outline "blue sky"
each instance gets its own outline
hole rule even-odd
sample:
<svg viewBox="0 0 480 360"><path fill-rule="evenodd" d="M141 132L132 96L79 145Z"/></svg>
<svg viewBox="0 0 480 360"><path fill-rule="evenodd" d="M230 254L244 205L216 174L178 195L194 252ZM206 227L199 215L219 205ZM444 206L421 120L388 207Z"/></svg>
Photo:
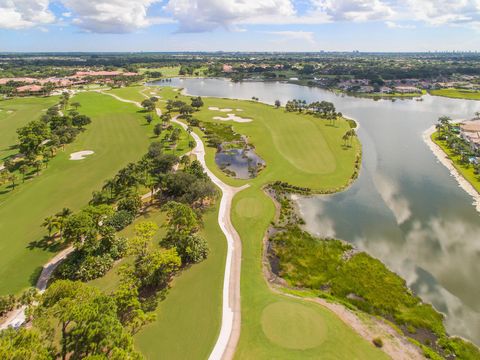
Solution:
<svg viewBox="0 0 480 360"><path fill-rule="evenodd" d="M0 0L0 51L244 51L428 51L471 51L480 50L480 0L252 0L40 0Z"/></svg>

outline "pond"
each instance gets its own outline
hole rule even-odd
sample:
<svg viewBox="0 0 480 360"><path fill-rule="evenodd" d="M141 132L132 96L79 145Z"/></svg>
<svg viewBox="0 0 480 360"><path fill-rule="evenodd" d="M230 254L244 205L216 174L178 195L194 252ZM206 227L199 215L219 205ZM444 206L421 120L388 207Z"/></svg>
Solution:
<svg viewBox="0 0 480 360"><path fill-rule="evenodd" d="M480 102L437 97L425 95L423 101L407 100L374 100L344 96L320 89L275 82L252 82L234 83L220 79L174 79L168 85L185 88L187 93L195 95L250 99L254 96L264 102L272 104L278 99L284 104L290 99L303 99L308 102L321 100L332 101L338 110L359 122L358 134L363 146L362 170L358 179L347 191L330 196L316 196L297 200L309 231L320 236L332 236L346 240L381 260L391 269L401 275L416 293L446 315L446 326L450 334L465 336L480 345L480 281L476 278L480 273L480 217L473 206L471 197L461 189L445 167L440 164L423 141L422 133L444 115L459 119L471 117L476 111L480 111Z"/></svg>
<svg viewBox="0 0 480 360"><path fill-rule="evenodd" d="M215 156L215 161L219 168L232 177L240 179L247 179L256 177L258 173L265 164L265 162L250 148L223 148L221 147Z"/></svg>

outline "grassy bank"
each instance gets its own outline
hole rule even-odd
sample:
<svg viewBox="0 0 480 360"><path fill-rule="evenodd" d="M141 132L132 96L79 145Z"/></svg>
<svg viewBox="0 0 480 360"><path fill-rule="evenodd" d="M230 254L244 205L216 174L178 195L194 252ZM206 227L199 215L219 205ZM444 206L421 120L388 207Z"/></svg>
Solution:
<svg viewBox="0 0 480 360"><path fill-rule="evenodd" d="M40 266L58 250L45 247L42 241L47 232L40 226L45 217L55 213L66 207L77 210L87 204L93 191L102 187L104 180L113 177L117 171L129 162L137 160L144 154L150 141L151 127L146 125L142 115L134 105L119 102L111 97L95 93L81 93L73 99L81 103L83 113L91 117L92 121L87 130L79 135L74 143L67 145L64 152L60 152L50 163L48 168L43 170L41 175L20 186L15 190L4 194L0 206L0 232L5 235L0 236L0 276L3 280L0 284L0 294L16 292L35 283ZM94 154L81 161L69 161L69 154L80 150L94 150Z"/></svg>
<svg viewBox="0 0 480 360"><path fill-rule="evenodd" d="M448 88L448 89L431 90L428 92L432 95L458 99L479 100L480 100L480 91L475 91L463 89Z"/></svg>
<svg viewBox="0 0 480 360"><path fill-rule="evenodd" d="M447 145L445 140L439 139L439 135L436 131L431 137L432 141L440 147L448 156L459 173L475 188L478 193L480 193L480 176L474 172L474 167L470 164L462 164L460 160L461 160L461 156L455 155L451 149Z"/></svg>

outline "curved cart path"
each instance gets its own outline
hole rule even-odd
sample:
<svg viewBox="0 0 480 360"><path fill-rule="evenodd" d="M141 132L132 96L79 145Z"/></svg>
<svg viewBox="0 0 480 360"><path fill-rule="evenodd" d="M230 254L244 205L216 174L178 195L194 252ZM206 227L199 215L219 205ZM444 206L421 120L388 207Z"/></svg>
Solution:
<svg viewBox="0 0 480 360"><path fill-rule="evenodd" d="M196 147L191 151L202 165L205 171L213 183L219 187L222 193L218 217L218 223L227 240L227 253L224 277L223 290L222 315L222 320L220 332L215 345L209 357L209 360L225 359L233 359L240 334L241 318L240 305L240 285L241 263L241 239L233 225L230 217L232 201L235 194L249 186L248 184L241 187L233 187L226 184L219 179L207 166L205 160L205 147L200 137L192 131L191 135L196 143ZM141 108L140 102L124 99L114 94L98 91L103 94L111 96L120 101L134 104ZM181 126L186 130L188 126L179 120L177 115L171 121ZM157 108L157 115L162 115L161 110Z"/></svg>

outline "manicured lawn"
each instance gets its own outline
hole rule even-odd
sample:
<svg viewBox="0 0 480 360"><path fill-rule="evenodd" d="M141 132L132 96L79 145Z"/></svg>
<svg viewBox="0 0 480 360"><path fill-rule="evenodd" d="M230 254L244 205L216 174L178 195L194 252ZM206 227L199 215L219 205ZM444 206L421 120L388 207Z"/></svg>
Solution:
<svg viewBox="0 0 480 360"><path fill-rule="evenodd" d="M432 95L437 96L441 96L445 97L463 99L476 100L480 100L480 91L476 91L461 89L449 88L447 89L431 90L428 92Z"/></svg>
<svg viewBox="0 0 480 360"><path fill-rule="evenodd" d="M231 112L245 118L252 118L253 122L245 123L228 122L238 133L248 136L249 142L253 144L258 155L265 160L267 165L257 178L249 180L236 180L225 175L214 163L215 148L207 148L207 163L210 169L224 181L232 185L250 184L249 188L241 192L233 199L232 220L242 240L242 267L241 282L242 320L241 335L236 358L241 359L288 359L303 358L354 359L385 359L386 355L364 340L330 311L318 305L272 292L265 281L262 270L262 240L275 212L274 203L262 192L263 185L278 180L318 190L324 190L341 187L348 183L352 174L356 154L359 150L359 143L354 141L353 148L343 148L342 136L349 128L348 123L342 120L331 126L324 121L310 116L287 113L282 109L250 101L209 98L203 98L205 106L193 116L203 121L215 121L211 118L225 113L208 110L209 106L244 110ZM164 100L174 96L173 91L165 89L162 93Z"/></svg>
<svg viewBox="0 0 480 360"><path fill-rule="evenodd" d="M43 114L45 110L58 102L58 97L28 97L24 98L18 98L4 101L0 101L0 164L4 162L2 161L7 157L18 152L19 151L10 147L15 145L17 140L17 135L16 130L21 127L26 125L30 121L38 119Z"/></svg>
<svg viewBox="0 0 480 360"><path fill-rule="evenodd" d="M122 98L134 101L141 102L147 98L140 92L146 88L142 86L129 86L131 87L115 88L117 89L108 90L107 92L114 94ZM146 90L145 93L148 97L148 93Z"/></svg>
<svg viewBox="0 0 480 360"><path fill-rule="evenodd" d="M203 215L204 228L200 234L208 241L210 252L206 260L187 269L174 279L172 286L165 300L161 302L156 311L158 319L144 328L135 336L135 346L144 354L147 359L157 359L159 354L166 359L207 359L215 343L220 329L221 319L222 289L226 250L226 240L217 223L218 205Z"/></svg>
<svg viewBox="0 0 480 360"><path fill-rule="evenodd" d="M162 73L162 77L164 78L175 77L194 77L198 75L192 74L194 75L185 75L183 76L179 75L180 67L181 66L163 66L165 67L154 68L148 69L150 68L143 68L138 71L142 74L148 71L159 71ZM199 67L201 68L195 70L194 73L197 72L200 74L198 76L202 76L204 75L204 71L207 70L207 67Z"/></svg>
<svg viewBox="0 0 480 360"><path fill-rule="evenodd" d="M438 139L438 132L432 134L432 139L437 145L441 147L443 151L447 154L450 159L452 160L453 164L460 174L480 193L480 176L474 173L474 168L472 164L468 166L460 163L460 156L455 155L449 147L447 146L445 141Z"/></svg>
<svg viewBox="0 0 480 360"><path fill-rule="evenodd" d="M203 216L203 228L200 234L208 241L210 252L208 258L204 261L183 270L174 280L165 300L161 301L156 311L157 320L143 328L135 337L135 345L147 359L155 359L160 352L166 359L207 359L216 341L220 327L221 319L223 272L225 264L226 240L218 225L217 219L219 201L216 206L206 212ZM143 221L154 221L160 228L154 238L153 246L158 246L161 239L165 233L165 229L161 227L165 220L165 214L157 208L151 208L148 213L138 218L135 222L120 233L121 236L130 237L134 236L133 228L136 223ZM103 277L89 283L107 292L113 292L119 283L118 269L122 264L132 260L127 258L119 262Z"/></svg>
<svg viewBox="0 0 480 360"><path fill-rule="evenodd" d="M100 189L106 179L114 176L117 171L128 163L139 159L147 150L153 125L147 126L143 118L134 105L120 102L109 96L95 93L82 93L73 98L82 104L81 111L92 118L92 122L84 133L80 134L74 143L66 146L65 151L58 154L50 163L48 168L42 171L41 175L21 185L15 190L3 195L0 201L0 276L0 294L14 293L34 283L36 274L43 263L54 254L50 250L37 247L29 248L31 242L40 242L47 232L40 226L44 218L59 211L64 207L76 210L86 205L91 197L92 191ZM69 161L69 154L80 150L94 150L94 154L81 161Z"/></svg>

